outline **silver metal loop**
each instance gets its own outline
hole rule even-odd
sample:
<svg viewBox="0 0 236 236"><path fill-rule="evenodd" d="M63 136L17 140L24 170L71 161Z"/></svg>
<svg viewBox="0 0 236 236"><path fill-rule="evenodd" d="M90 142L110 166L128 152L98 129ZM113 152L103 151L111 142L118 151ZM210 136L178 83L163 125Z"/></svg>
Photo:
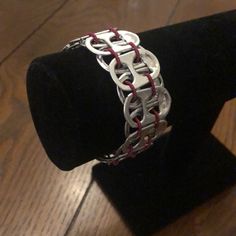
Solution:
<svg viewBox="0 0 236 236"><path fill-rule="evenodd" d="M129 70L133 77L133 79L132 83L135 88L136 89L141 87L145 85L149 82L148 78L144 75L137 72L134 67L134 61L136 56L135 51L131 51L120 55L120 59L121 63L126 65L129 69ZM138 48L142 60L148 67L151 72L150 75L154 78L158 77L160 72L160 65L158 60L155 56L154 54L147 50L142 47ZM122 83L121 80L122 79L120 76L118 77L115 71L116 67L116 63L117 63L115 59L114 59L110 62L109 67L109 69L111 76L113 80L116 84L118 86L123 90L126 91L131 91L130 87L129 86ZM124 76L123 73L122 76Z"/></svg>
<svg viewBox="0 0 236 236"><path fill-rule="evenodd" d="M85 40L91 36L88 35L87 35L77 38L74 39L69 42L63 49L63 50L72 49L82 46L85 47ZM96 33L96 36L102 34L103 34L111 31L109 30L104 30L106 31L101 31Z"/></svg>
<svg viewBox="0 0 236 236"><path fill-rule="evenodd" d="M142 129L140 135L138 135L138 131L134 132L135 133L130 134L126 140L125 145L122 146L122 150L125 151L129 148L130 145L132 145L134 153L135 152L140 151L146 144L147 143L145 139L147 137L149 137L151 142L153 142L163 134L167 127L167 121L163 120L162 119L159 123L158 127L156 128L155 124L151 124L147 126ZM134 144L136 145L133 145Z"/></svg>
<svg viewBox="0 0 236 236"><path fill-rule="evenodd" d="M127 31L122 30L118 30L119 35L120 33L121 39L122 40L115 41L111 41L111 37L112 39L114 37L114 33L110 31L99 34L96 34L97 38L103 42L105 43L103 44L92 44L92 42L93 38L91 37L86 38L85 41L85 46L92 52L98 55L110 55L110 53L109 51L99 50L101 48L108 47L112 48L115 52L119 53L121 52L125 52L132 49L131 45L128 44L128 42L132 42L137 46L139 45L140 41L138 35Z"/></svg>
<svg viewBox="0 0 236 236"><path fill-rule="evenodd" d="M150 88L140 90L136 91L137 96L139 100L139 104L135 104L135 102L132 103L133 95L134 94L129 94L125 100L124 107L124 115L126 119L126 120L132 128L136 128L136 124L133 120L134 117L141 116L143 120L140 120L141 125L144 126L149 124L156 121L154 120L156 119L154 114L150 113L150 109L155 107L156 106L160 107L159 108L159 117L161 120L165 118L169 111L171 104L171 98L167 90L163 87L158 86L156 89L157 93L156 96L152 96L152 89ZM129 112L133 110L132 106L136 109L133 112Z"/></svg>
<svg viewBox="0 0 236 236"><path fill-rule="evenodd" d="M137 131L129 135L129 136L126 140L123 145L120 146L117 150L115 154L110 154L106 156L108 157L101 157L100 160L106 163L111 163L114 161L118 160L120 161L125 159L129 156L127 151L131 145L132 147L132 151L134 155L136 155L146 150L146 142L145 137L150 136L152 136L150 141L151 141L150 145L152 145L155 140L159 138L163 135L171 131L172 127L168 125L167 121L163 120L162 119L159 123L159 125L157 129L154 124L151 124L143 129L143 133L141 134L141 138L137 135Z"/></svg>
<svg viewBox="0 0 236 236"><path fill-rule="evenodd" d="M170 110L171 104L171 97L168 91L165 87L159 87L158 95L159 105L159 115L160 119L165 119L168 114Z"/></svg>
<svg viewBox="0 0 236 236"><path fill-rule="evenodd" d="M149 70L147 66L144 62L137 62L139 63L134 63L134 67L135 69L138 73L142 73L149 72ZM105 62L104 57L104 55L96 55L96 58L98 62L102 68L109 72L110 71L109 69L109 65ZM130 71L127 67L126 65L126 68L116 69L115 67L115 73L118 75L128 72L130 73L128 74L131 74ZM119 53L118 54L119 56Z"/></svg>
<svg viewBox="0 0 236 236"><path fill-rule="evenodd" d="M121 88L117 86L117 92L120 100L123 105L125 101L125 100L127 96L125 96L124 92ZM162 77L160 73L159 76L157 78L153 79L154 81L155 88L157 86L164 87L164 82ZM130 108L135 108L137 107L137 103L135 102L130 104ZM120 81L123 83L126 79L127 77L125 76L123 77L121 77ZM125 74L128 75L128 73Z"/></svg>
<svg viewBox="0 0 236 236"><path fill-rule="evenodd" d="M130 105L131 105L133 97L133 94L129 94L126 99L124 105L124 115L126 120L132 128L136 128L136 122L133 121L132 117L139 116L143 117L140 121L140 122L142 126L145 126L154 122L155 122L155 115L149 112L149 108L157 106L159 101L158 100L158 95L154 96L152 96L152 89L150 88L140 90L136 91L137 97L140 101L140 104L139 104L137 109L131 113L134 113L134 116L130 114L131 109Z"/></svg>

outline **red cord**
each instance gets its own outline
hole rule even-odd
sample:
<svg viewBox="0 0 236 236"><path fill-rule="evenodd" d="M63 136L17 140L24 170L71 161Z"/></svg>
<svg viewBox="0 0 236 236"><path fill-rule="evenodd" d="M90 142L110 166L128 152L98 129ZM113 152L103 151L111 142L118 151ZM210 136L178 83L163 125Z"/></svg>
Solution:
<svg viewBox="0 0 236 236"><path fill-rule="evenodd" d="M137 125L137 130L138 128L137 132L138 138L141 138L141 134L142 128L140 120L136 117L135 116L134 121L135 121Z"/></svg>
<svg viewBox="0 0 236 236"><path fill-rule="evenodd" d="M114 166L117 166L119 164L119 160L114 160L110 163Z"/></svg>
<svg viewBox="0 0 236 236"><path fill-rule="evenodd" d="M148 79L150 83L152 88L152 93L154 97L156 94L156 90L153 78L152 77L149 73L146 73L145 75Z"/></svg>
<svg viewBox="0 0 236 236"><path fill-rule="evenodd" d="M156 131L159 126L159 122L160 120L158 112L154 109L151 110L152 112L155 116L155 121L156 119L155 124L155 130L156 128Z"/></svg>
<svg viewBox="0 0 236 236"><path fill-rule="evenodd" d="M121 67L121 63L118 53L117 53L111 48L106 48L105 50L110 52L111 54L112 55L113 55L116 60L117 64L119 68Z"/></svg>
<svg viewBox="0 0 236 236"><path fill-rule="evenodd" d="M91 32L90 32L86 34L92 37L94 42L97 43L99 43L99 39L97 37L95 33Z"/></svg>
<svg viewBox="0 0 236 236"><path fill-rule="evenodd" d="M135 62L136 61L137 62L141 62L141 58L140 53L137 46L132 42L127 43L134 49L136 56Z"/></svg>
<svg viewBox="0 0 236 236"><path fill-rule="evenodd" d="M133 149L133 146L131 145L129 145L128 150L128 157L130 157L134 158L135 157Z"/></svg>
<svg viewBox="0 0 236 236"><path fill-rule="evenodd" d="M120 40L120 35L117 30L117 28L110 27L109 30L110 31L114 33L117 40Z"/></svg>
<svg viewBox="0 0 236 236"><path fill-rule="evenodd" d="M137 94L136 90L134 86L131 82L126 80L127 81L122 82L125 84L129 86L132 91L133 97L136 98L137 98Z"/></svg>

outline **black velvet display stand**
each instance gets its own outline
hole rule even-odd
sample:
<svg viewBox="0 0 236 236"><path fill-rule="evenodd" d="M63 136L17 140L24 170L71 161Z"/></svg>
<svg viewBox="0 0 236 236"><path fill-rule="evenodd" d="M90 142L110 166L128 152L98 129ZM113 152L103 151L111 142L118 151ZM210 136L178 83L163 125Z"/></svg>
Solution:
<svg viewBox="0 0 236 236"><path fill-rule="evenodd" d="M229 12L145 32L139 34L143 47L153 52L159 59L161 66L161 72L166 86L172 97L172 107L167 119L173 128L171 134L161 139L151 148L133 160L124 161L117 166L111 167L101 164L93 167L93 175L135 234L144 235L149 235L221 190L236 181L236 161L232 154L209 133L225 102L235 96L236 86L236 11ZM115 86L109 74L102 69L96 62L95 56L85 48L80 48L75 50L53 54L35 59L30 66L27 77L27 89L32 116L38 133L44 147L50 159L60 168L64 170L69 170L75 167L117 148L124 141L123 128L124 122L122 106L117 96Z"/></svg>

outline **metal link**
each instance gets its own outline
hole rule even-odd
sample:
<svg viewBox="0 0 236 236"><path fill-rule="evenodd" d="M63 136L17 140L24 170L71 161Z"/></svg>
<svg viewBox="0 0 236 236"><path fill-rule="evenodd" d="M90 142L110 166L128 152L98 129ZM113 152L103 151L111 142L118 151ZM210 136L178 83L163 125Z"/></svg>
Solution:
<svg viewBox="0 0 236 236"><path fill-rule="evenodd" d="M85 40L89 37L90 37L89 35L85 35L85 36L71 40L63 49L64 50L73 49L77 48L81 46L84 46L85 48ZM96 35L97 36L101 34L105 34L104 33L110 32L110 30L103 30L105 31L97 32Z"/></svg>
<svg viewBox="0 0 236 236"><path fill-rule="evenodd" d="M151 124L143 128L141 132L141 137L137 137L137 131L129 135L127 139L126 140L125 145L122 146L122 149L124 153L129 146L129 145L133 145L135 142L135 144L133 147L133 151L135 152L139 151L143 149L146 143L145 137L150 137L152 142L156 139L164 132L167 127L167 123L165 120L161 120L163 121L160 121L158 128L156 129L154 124Z"/></svg>
<svg viewBox="0 0 236 236"><path fill-rule="evenodd" d="M92 42L93 38L91 37L86 38L85 41L85 46L92 52L98 55L110 55L110 53L101 49L101 48L108 47L112 48L115 52L119 53L128 51L128 50L132 49L132 46L128 44L128 42L132 42L137 46L138 46L140 42L139 38L136 34L126 31L121 30L119 31L118 31L121 37L122 38L118 41L112 41L110 40L114 37L114 33L109 31L101 34L98 34L97 37L102 43L98 44L92 44Z"/></svg>
<svg viewBox="0 0 236 236"><path fill-rule="evenodd" d="M134 62L133 64L134 68L138 73L142 73L149 72L149 70L147 66L144 62L140 62L136 63ZM96 55L96 58L98 62L102 68L109 72L110 71L109 66L104 60L104 56L102 55ZM119 69L115 69L115 74L119 75L124 73L129 72L131 74L127 66L124 67Z"/></svg>
<svg viewBox="0 0 236 236"><path fill-rule="evenodd" d="M134 113L133 117L143 117L140 121L142 126L143 127L152 123L155 121L155 116L149 112L149 109L158 105L158 96L156 96L152 97L152 92L151 88L145 88L147 89L140 90L136 92L138 99L136 102L139 101L139 103L136 109L132 112ZM132 128L136 128L136 124L133 120L130 113L132 110L130 106L131 102L133 98L132 94L129 94L126 99L124 105L124 115L126 120Z"/></svg>
<svg viewBox="0 0 236 236"><path fill-rule="evenodd" d="M148 78L144 75L137 72L134 67L134 61L136 57L136 55L135 51L131 51L120 55L120 59L121 63L126 65L128 67L129 71L132 75L133 80L132 82L134 86L136 89L141 87L145 85L149 82ZM153 79L154 78L158 77L160 72L160 67L158 59L150 51L146 50L142 47L140 47L139 51L143 62L147 65L151 75ZM126 85L125 85L120 81L124 75L123 73L119 78L117 75L115 71L116 67L116 60L113 59L110 63L109 66L109 70L112 78L118 87L125 91L130 91L130 87Z"/></svg>
<svg viewBox="0 0 236 236"><path fill-rule="evenodd" d="M157 95L153 96L152 95L152 89L150 88L145 89L137 91L136 93L138 98L139 99L132 103L132 94L129 94L126 99L124 105L124 115L126 119L129 123L131 127L135 127L135 122L133 121L133 117L142 116L142 118L141 122L142 126L148 125L150 123L154 122L155 118L155 116L154 115L150 113L150 109L155 107L158 106L159 110L159 115L160 119L165 119L170 109L171 102L171 98L167 90L163 87L158 86L157 88L156 86ZM131 115L130 111L133 111Z"/></svg>
<svg viewBox="0 0 236 236"><path fill-rule="evenodd" d="M137 139L137 131L129 135L129 136L124 143L124 144L119 147L116 152L112 154L106 155L104 157L100 157L99 160L105 163L112 164L114 160L115 161L120 161L125 159L129 157L128 152L129 147L131 146L132 148L133 155L135 156L142 152L146 150L146 139L147 137L151 137L150 141L150 145L152 145L155 141L157 139L163 135L171 131L172 127L171 126L167 127L167 123L165 120L161 120L159 124L158 129L155 128L155 124L152 124L148 126L143 128L142 131L141 138Z"/></svg>
<svg viewBox="0 0 236 236"><path fill-rule="evenodd" d="M117 92L120 100L122 104L124 104L126 97L124 94L123 90L119 87L117 85ZM161 75L161 74L158 75L160 76L155 79L154 80L154 84L155 86L159 86L164 87L164 84L163 79ZM135 102L130 104L130 107L133 108L137 107L136 100ZM122 82L124 82L126 80L126 76L125 76L119 80Z"/></svg>
<svg viewBox="0 0 236 236"><path fill-rule="evenodd" d="M87 47L90 51L96 54L96 58L100 66L109 72L117 87L117 92L120 100L124 106L123 112L126 120L125 126L125 130L126 141L113 153L104 155L104 157L97 158L104 163L117 165L120 161L129 157L134 157L141 152L145 150L152 145L154 141L162 135L170 131L171 127L167 125L165 118L170 110L171 102L171 98L169 93L164 87L163 79L160 73L160 65L158 60L154 54L140 46L140 41L138 35L124 30L118 30L111 28L111 29L88 35L77 39L73 40L64 47L63 50L74 49L83 46ZM108 65L105 61L104 57L110 55L115 56ZM116 68L118 61L121 67Z"/></svg>

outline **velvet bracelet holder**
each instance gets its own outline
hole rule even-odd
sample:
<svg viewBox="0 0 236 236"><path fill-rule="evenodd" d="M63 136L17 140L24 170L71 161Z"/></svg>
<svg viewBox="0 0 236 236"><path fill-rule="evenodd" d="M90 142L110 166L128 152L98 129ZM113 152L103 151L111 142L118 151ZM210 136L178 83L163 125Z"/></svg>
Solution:
<svg viewBox="0 0 236 236"><path fill-rule="evenodd" d="M124 126L123 107L117 95L116 86L106 71L99 66L93 53L82 47L74 50L63 51L37 58L31 63L27 75L27 91L31 113L38 134L48 156L57 167L63 170L70 170L97 157L111 152L120 146L124 141ZM172 97L172 107L167 119L173 127L171 142L175 142L178 148L188 146L188 139L190 135L195 137L196 141L200 139L205 132L209 132L224 102L234 97L236 89L236 11L212 16L139 33L141 45L156 55L160 62L161 70L165 85ZM175 133L182 133L182 139L174 140ZM144 152L140 158L144 158L148 153Z"/></svg>

